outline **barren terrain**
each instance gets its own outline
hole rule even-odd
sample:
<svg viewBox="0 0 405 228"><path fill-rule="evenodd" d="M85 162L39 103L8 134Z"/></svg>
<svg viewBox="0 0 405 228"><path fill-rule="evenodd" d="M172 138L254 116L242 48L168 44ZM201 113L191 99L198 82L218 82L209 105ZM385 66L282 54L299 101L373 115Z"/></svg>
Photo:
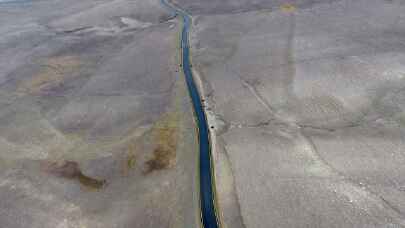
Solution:
<svg viewBox="0 0 405 228"><path fill-rule="evenodd" d="M224 227L405 227L405 194L404 190L405 134L404 122L405 54L404 32L405 26L405 2L377 0L357 1L275 1L257 2L257 10L244 7L253 1L210 1L176 1L194 12L194 23L192 36L194 73L201 78L206 96L207 108L216 132L215 157L219 205ZM209 8L216 4L215 14Z"/></svg>
<svg viewBox="0 0 405 228"><path fill-rule="evenodd" d="M178 38L179 24L160 4L159 0L139 1L116 0L112 1L37 0L33 1L0 2L0 220L0 227L15 228L68 228L181 227L198 227L198 200L195 189L197 145L193 115L184 80L178 68L179 60Z"/></svg>

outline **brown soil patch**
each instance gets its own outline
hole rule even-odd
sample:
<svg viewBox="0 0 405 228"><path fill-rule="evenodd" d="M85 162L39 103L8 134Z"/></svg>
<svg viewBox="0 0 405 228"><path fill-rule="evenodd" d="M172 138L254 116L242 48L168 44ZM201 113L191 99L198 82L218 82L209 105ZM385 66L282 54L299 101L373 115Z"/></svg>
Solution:
<svg viewBox="0 0 405 228"><path fill-rule="evenodd" d="M71 161L65 161L61 162L46 162L45 165L45 171L47 172L63 178L78 180L82 185L88 187L92 189L99 189L103 187L106 183L106 181L104 180L100 180L84 175L81 171L77 162Z"/></svg>
<svg viewBox="0 0 405 228"><path fill-rule="evenodd" d="M81 64L78 57L72 56L61 56L59 57L54 57L49 59L44 63L41 64L42 68L39 72L29 79L23 80L18 86L17 90L18 92L34 94L42 94L49 90L56 88L61 86L65 80L75 72L79 68Z"/></svg>
<svg viewBox="0 0 405 228"><path fill-rule="evenodd" d="M179 121L178 114L174 113L171 113L164 116L155 126L152 130L153 137L156 143L156 146L153 152L153 157L146 162L147 170L146 168L145 174L147 174L157 170L161 170L170 168L174 166L176 161L176 154L177 146L179 135L179 130L178 123Z"/></svg>
<svg viewBox="0 0 405 228"><path fill-rule="evenodd" d="M134 142L131 141L128 146L128 152L126 162L127 160L127 168L129 169L134 168L134 167L136 163L136 148Z"/></svg>
<svg viewBox="0 0 405 228"><path fill-rule="evenodd" d="M137 160L137 150L138 152L136 141L133 139L126 143L126 144L124 149L126 153L125 152L125 157L122 162L122 171L121 169L122 175L126 176L128 175L130 170L134 168L135 168Z"/></svg>
<svg viewBox="0 0 405 228"><path fill-rule="evenodd" d="M296 8L293 4L289 3L284 3L286 4L282 4L280 7L280 9L284 12L288 12L288 13L296 11Z"/></svg>

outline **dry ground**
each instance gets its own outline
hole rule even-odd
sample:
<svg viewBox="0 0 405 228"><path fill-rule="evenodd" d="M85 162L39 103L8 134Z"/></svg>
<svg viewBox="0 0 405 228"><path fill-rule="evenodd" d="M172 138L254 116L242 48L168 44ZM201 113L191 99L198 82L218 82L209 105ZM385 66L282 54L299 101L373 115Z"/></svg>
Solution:
<svg viewBox="0 0 405 228"><path fill-rule="evenodd" d="M210 3L184 0L184 4L195 13L192 36L194 69L203 82L207 97L207 108L213 119L217 134L216 157L217 184L222 215L226 227L368 227L405 227L405 153L405 89L405 45L404 41L405 17L405 2L377 0L357 1L289 1L287 5L277 1L258 2L260 10L251 9L238 13L222 6L231 3L242 5L248 1L209 1L221 6L215 15L204 13ZM274 7L264 10L266 4L274 3Z"/></svg>
<svg viewBox="0 0 405 228"><path fill-rule="evenodd" d="M0 3L0 194L0 227L15 228L70 228L183 227L196 227L198 219L198 201L195 193L197 144L191 106L183 78L178 71L178 24L157 0L147 1L135 0L91 1L62 0L58 1L37 0L33 1Z"/></svg>

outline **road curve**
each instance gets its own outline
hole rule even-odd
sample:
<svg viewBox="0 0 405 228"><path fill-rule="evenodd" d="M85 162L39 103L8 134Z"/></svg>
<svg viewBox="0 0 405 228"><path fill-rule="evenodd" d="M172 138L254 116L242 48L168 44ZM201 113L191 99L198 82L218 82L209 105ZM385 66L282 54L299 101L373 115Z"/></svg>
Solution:
<svg viewBox="0 0 405 228"><path fill-rule="evenodd" d="M215 200L215 185L214 181L210 141L207 121L199 93L193 78L190 61L190 52L188 35L189 29L191 26L191 16L186 12L170 4L165 0L161 0L162 4L175 15L180 15L183 20L183 24L181 36L182 66L190 96L192 100L194 111L198 126L199 146L199 151L200 193L200 199L201 221L204 227L205 228L216 228L220 227L218 218L216 213Z"/></svg>

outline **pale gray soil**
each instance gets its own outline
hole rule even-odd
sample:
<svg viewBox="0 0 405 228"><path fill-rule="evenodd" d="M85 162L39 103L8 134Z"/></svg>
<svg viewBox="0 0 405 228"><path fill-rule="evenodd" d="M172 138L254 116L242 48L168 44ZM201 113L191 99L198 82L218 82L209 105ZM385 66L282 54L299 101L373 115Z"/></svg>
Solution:
<svg viewBox="0 0 405 228"><path fill-rule="evenodd" d="M196 185L197 142L195 136L196 131L190 102L182 75L178 71L179 52L178 45L178 20L169 20L170 16L157 0L146 1L138 0L134 1L118 0L113 1L38 0L0 4L0 228L70 228L197 227L199 218Z"/></svg>
<svg viewBox="0 0 405 228"><path fill-rule="evenodd" d="M327 3L332 2L338 0L272 0L170 0L174 3L180 6L184 9L191 13L196 15L203 14L222 14L244 12L250 11L265 10L276 10L280 6L287 3L289 4L293 4L297 7L303 8L307 8L319 3Z"/></svg>
<svg viewBox="0 0 405 228"><path fill-rule="evenodd" d="M200 15L195 17L192 36L194 69L202 79L207 96L207 106L216 118L215 124L217 134L216 157L218 198L222 213L222 217L226 227L354 227L405 227L405 121L405 40L405 5L405 1L358 0L354 1L324 1L318 4L280 6L273 9L216 15ZM233 188L220 183L235 183ZM270 5L278 1L265 1Z"/></svg>
<svg viewBox="0 0 405 228"><path fill-rule="evenodd" d="M291 227L382 228L405 227L405 79L405 0L254 0L172 0L194 15L191 35L193 68L203 84L209 121L214 127L214 154L217 193L221 219L224 226L230 228ZM179 71L178 24L157 0L122 0L106 1L48 0L20 1L0 0L0 227L15 228L69 228L198 227L197 141L192 109L182 75Z"/></svg>

